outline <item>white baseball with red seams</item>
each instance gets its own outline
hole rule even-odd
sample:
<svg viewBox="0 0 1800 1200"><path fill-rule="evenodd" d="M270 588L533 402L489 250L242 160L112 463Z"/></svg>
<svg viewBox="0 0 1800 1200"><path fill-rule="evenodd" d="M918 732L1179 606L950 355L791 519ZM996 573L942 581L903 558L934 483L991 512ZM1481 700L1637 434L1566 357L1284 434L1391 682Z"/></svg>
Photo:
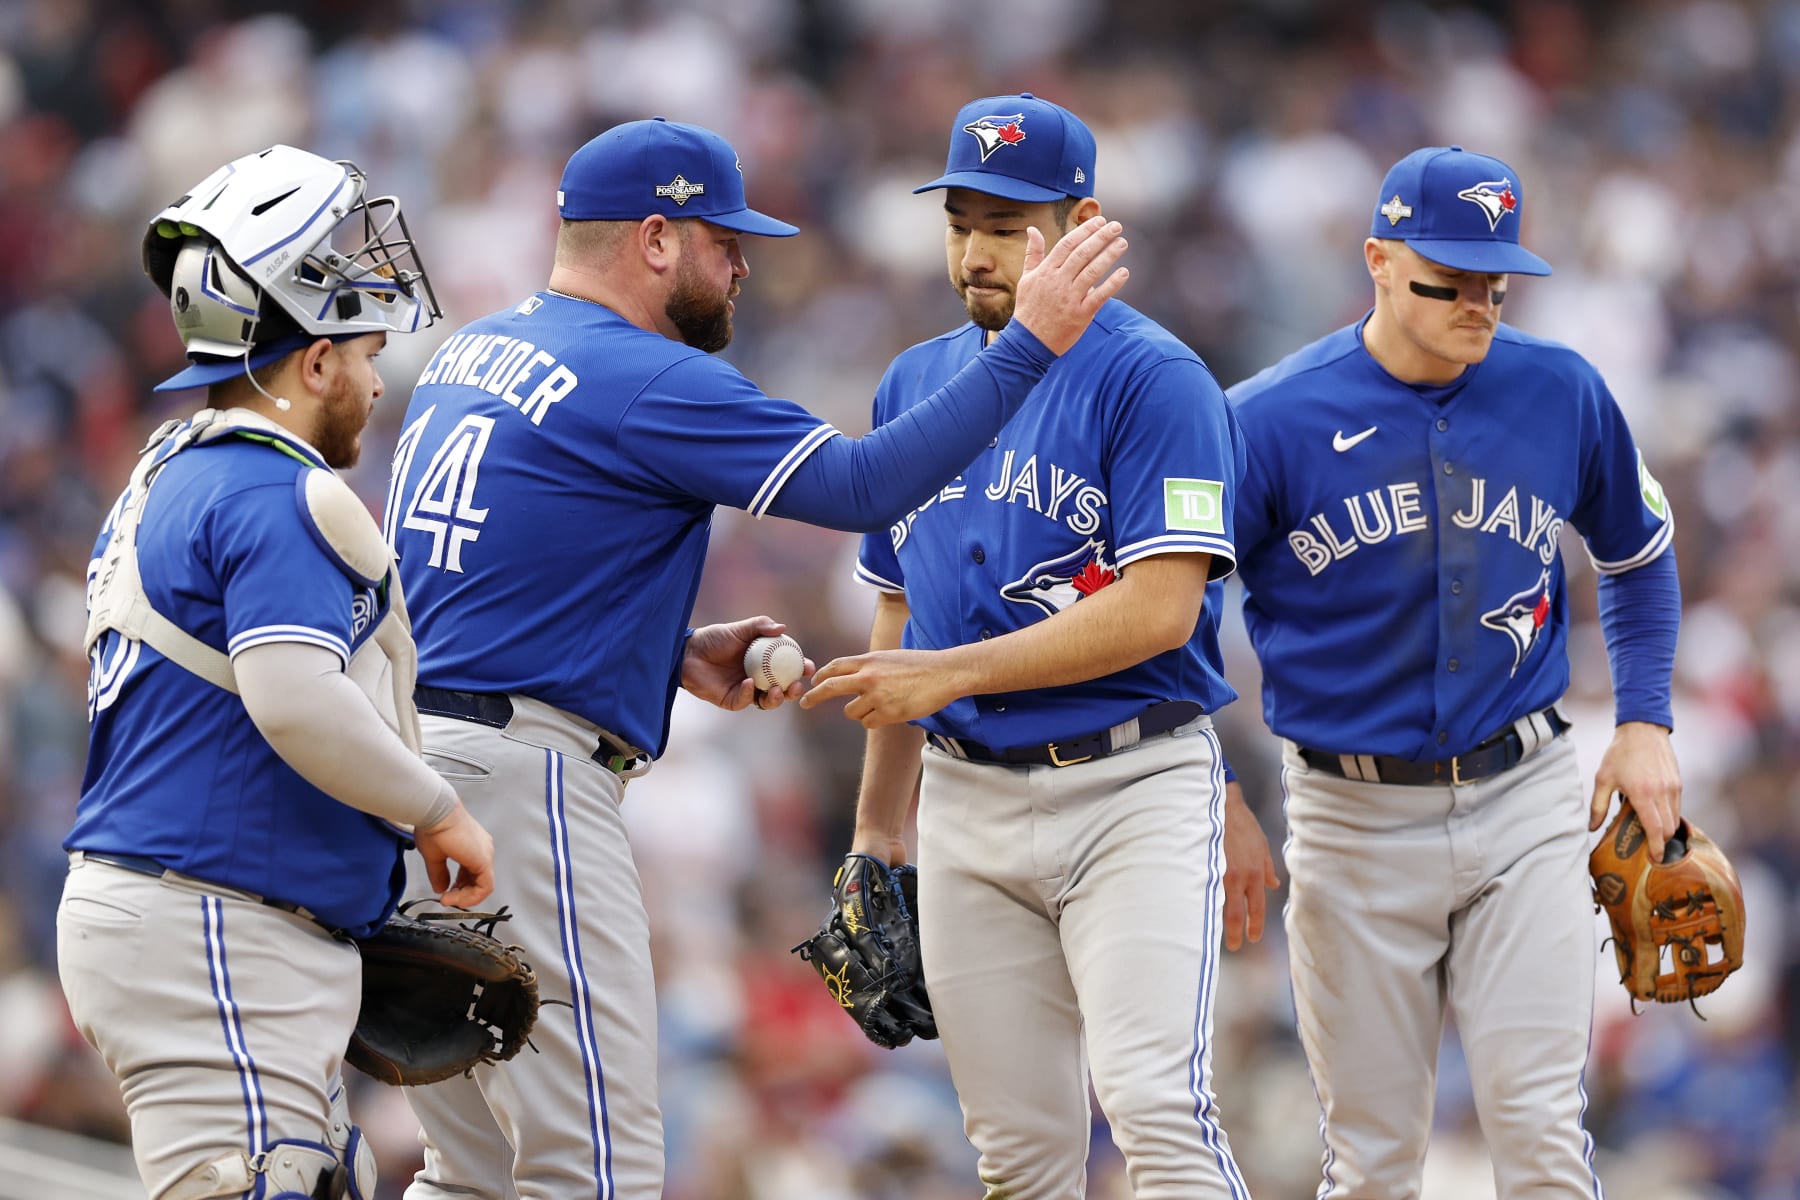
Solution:
<svg viewBox="0 0 1800 1200"><path fill-rule="evenodd" d="M804 654L798 642L789 635L759 637L747 646L744 661L745 675L754 681L758 689L765 691L785 687L801 678L804 672Z"/></svg>

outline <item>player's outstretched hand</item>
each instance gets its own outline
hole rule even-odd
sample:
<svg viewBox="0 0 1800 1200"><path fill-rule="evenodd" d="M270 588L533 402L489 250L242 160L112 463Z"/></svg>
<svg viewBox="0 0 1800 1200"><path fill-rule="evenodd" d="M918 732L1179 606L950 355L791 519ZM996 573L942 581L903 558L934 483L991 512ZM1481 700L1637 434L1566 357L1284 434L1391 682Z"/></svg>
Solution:
<svg viewBox="0 0 1800 1200"><path fill-rule="evenodd" d="M1129 276L1127 268L1112 269L1127 247L1120 224L1096 215L1068 232L1046 254L1043 234L1034 226L1028 228L1024 270L1017 288L1013 317L1057 355L1065 354L1078 341L1101 306L1119 292Z"/></svg>
<svg viewBox="0 0 1800 1200"><path fill-rule="evenodd" d="M766 709L775 709L788 700L799 699L806 689L805 678L813 673L815 665L810 658L805 659L802 678L782 689L760 691L744 671L744 653L756 638L783 634L788 626L763 614L739 621L698 627L687 641L681 668L681 686L696 696L728 711L739 711L754 705Z"/></svg>
<svg viewBox="0 0 1800 1200"><path fill-rule="evenodd" d="M1673 835L1680 821L1681 777L1666 727L1645 722L1620 723L1596 773L1590 808L1590 831L1597 830L1605 823L1614 792L1629 798L1643 826L1651 862L1661 862L1666 839Z"/></svg>
<svg viewBox="0 0 1800 1200"><path fill-rule="evenodd" d="M800 699L801 707L809 709L835 698L848 698L844 714L870 728L906 722L934 713L963 694L935 651L896 649L875 651L832 660L812 675L813 685Z"/></svg>
<svg viewBox="0 0 1800 1200"><path fill-rule="evenodd" d="M1252 943L1260 941L1266 920L1266 890L1280 887L1280 881L1264 831L1244 800L1241 785L1234 780L1226 784L1224 849L1226 864L1224 880L1224 944L1229 951L1238 951L1247 939Z"/></svg>
<svg viewBox="0 0 1800 1200"><path fill-rule="evenodd" d="M459 799L450 814L429 829L414 829L415 844L425 861L431 886L445 905L467 909L477 907L490 896L494 888L493 841L486 829L470 814ZM453 887L450 872L450 862L456 863L457 871Z"/></svg>

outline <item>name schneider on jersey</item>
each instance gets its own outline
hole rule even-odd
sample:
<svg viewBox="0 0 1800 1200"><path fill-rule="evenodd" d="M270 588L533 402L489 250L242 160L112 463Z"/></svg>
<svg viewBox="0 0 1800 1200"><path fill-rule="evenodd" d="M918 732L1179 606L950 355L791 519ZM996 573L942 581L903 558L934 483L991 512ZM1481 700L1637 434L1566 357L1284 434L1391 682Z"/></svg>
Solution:
<svg viewBox="0 0 1800 1200"><path fill-rule="evenodd" d="M418 381L418 387L434 383L477 387L499 398L531 420L534 426L540 426L552 407L580 385L577 374L551 354L523 338L492 334L456 334L449 338L432 357ZM544 301L535 295L519 307L520 315L527 315Z"/></svg>

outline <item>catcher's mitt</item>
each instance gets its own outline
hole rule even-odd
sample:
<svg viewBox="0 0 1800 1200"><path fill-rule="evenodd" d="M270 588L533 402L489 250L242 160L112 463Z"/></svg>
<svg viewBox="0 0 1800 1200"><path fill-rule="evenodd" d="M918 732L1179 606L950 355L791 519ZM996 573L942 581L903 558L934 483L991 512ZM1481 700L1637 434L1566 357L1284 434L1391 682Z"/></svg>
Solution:
<svg viewBox="0 0 1800 1200"><path fill-rule="evenodd" d="M1650 861L1644 828L1629 802L1622 800L1620 810L1589 857L1596 908L1604 908L1609 918L1622 983L1637 1001L1682 1002L1713 992L1742 962L1744 931L1743 897L1736 873L1719 847L1691 822L1683 820L1666 844L1662 863Z"/></svg>
<svg viewBox="0 0 1800 1200"><path fill-rule="evenodd" d="M816 935L793 949L814 966L836 1002L847 1012L871 1041L887 1049L905 1045L916 1036L932 1040L938 1036L920 963L916 906L916 869L910 864L895 870L871 855L849 854L834 876L832 906Z"/></svg>
<svg viewBox="0 0 1800 1200"><path fill-rule="evenodd" d="M345 1061L384 1083L402 1086L424 1085L469 1072L479 1064L510 1060L526 1043L539 1006L536 975L517 950L486 933L507 914L468 913L459 910L408 916L403 909L371 936L357 941L362 957L362 1003L357 1025L345 1054Z"/></svg>

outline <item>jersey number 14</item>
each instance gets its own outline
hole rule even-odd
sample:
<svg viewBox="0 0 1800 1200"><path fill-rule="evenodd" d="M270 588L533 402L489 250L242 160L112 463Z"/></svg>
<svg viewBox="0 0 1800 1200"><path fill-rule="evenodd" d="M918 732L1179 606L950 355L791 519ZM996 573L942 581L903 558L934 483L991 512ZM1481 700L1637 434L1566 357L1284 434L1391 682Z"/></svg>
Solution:
<svg viewBox="0 0 1800 1200"><path fill-rule="evenodd" d="M434 405L403 432L396 448L393 473L386 505L386 536L390 545L396 545L399 528L429 533L432 539L428 566L457 573L463 572L462 555L465 545L477 541L489 510L475 505L481 460L489 443L494 422L490 417L467 415L446 435L415 484L410 484L411 467L428 422L435 411Z"/></svg>

